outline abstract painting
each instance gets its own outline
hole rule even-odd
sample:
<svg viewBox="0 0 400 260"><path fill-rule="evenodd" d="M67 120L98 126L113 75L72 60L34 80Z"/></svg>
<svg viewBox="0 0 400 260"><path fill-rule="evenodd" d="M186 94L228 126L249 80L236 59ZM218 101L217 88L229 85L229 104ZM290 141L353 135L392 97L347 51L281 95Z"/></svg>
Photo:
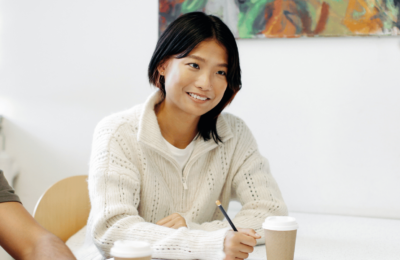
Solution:
<svg viewBox="0 0 400 260"><path fill-rule="evenodd" d="M400 35L400 0L159 0L159 35L163 32L169 24L181 15L189 12L198 11L217 16L227 24L236 38L285 38L325 36L367 36Z"/></svg>

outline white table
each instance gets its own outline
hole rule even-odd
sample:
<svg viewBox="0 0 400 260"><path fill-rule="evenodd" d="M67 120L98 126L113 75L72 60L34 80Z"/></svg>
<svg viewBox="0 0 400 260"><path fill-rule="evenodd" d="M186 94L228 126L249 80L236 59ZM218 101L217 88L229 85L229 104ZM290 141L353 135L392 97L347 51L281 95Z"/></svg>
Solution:
<svg viewBox="0 0 400 260"><path fill-rule="evenodd" d="M400 260L400 220L369 218L344 216L300 213L292 213L289 215L296 218L299 224L299 229L297 235L295 254L294 260L396 260ZM250 260L257 260L266 259L265 246L257 246L254 251L248 258Z"/></svg>
<svg viewBox="0 0 400 260"><path fill-rule="evenodd" d="M400 260L400 220L357 217L332 215L301 213L290 213L289 215L295 217L299 225L299 229L297 233L296 247L294 260ZM249 256L248 260L266 260L265 246L257 246L252 254ZM80 239L85 238L83 233Z"/></svg>

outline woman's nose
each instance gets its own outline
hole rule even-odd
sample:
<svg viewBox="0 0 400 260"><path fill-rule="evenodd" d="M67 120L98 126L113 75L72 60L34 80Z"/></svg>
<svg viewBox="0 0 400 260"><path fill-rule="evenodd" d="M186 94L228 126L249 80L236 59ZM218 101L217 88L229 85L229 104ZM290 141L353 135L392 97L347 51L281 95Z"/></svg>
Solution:
<svg viewBox="0 0 400 260"><path fill-rule="evenodd" d="M207 91L211 89L211 75L210 77L209 73L202 73L198 79L196 83L196 87L201 88L203 91Z"/></svg>

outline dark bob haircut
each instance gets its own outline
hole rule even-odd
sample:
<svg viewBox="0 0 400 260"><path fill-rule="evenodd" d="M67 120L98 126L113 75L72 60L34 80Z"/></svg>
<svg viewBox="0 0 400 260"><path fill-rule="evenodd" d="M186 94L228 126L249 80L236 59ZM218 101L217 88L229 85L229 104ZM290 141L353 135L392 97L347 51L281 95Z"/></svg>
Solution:
<svg viewBox="0 0 400 260"><path fill-rule="evenodd" d="M241 88L241 74L238 50L234 36L230 30L218 17L211 15L207 15L201 12L191 12L183 15L171 23L158 40L156 48L149 64L148 71L149 82L160 89L164 99L166 94L165 89L165 80L163 76L159 74L158 69L159 65L165 60L172 56L178 59L186 57L198 44L205 40L214 39L226 48L228 56L227 88L222 99L218 105L208 112L200 117L198 124L199 135L206 141L213 139L217 144L222 141L217 132L216 125L218 117L224 108L232 101L236 94Z"/></svg>

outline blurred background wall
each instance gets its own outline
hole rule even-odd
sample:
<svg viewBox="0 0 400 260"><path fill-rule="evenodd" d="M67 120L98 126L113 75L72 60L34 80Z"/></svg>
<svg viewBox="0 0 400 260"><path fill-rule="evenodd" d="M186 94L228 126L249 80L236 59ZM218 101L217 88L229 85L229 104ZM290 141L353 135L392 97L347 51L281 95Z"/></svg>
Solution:
<svg viewBox="0 0 400 260"><path fill-rule="evenodd" d="M349 215L400 219L400 37L369 37L365 38L306 38L292 39L238 40L243 80L243 88L227 111L244 119L254 133L262 153L269 159L272 171L281 189L290 211ZM154 89L148 83L147 66L156 44L158 32L158 0L81 1L22 0L18 1L0 1L0 114L5 117L3 124L6 140L6 149L18 166L19 174L15 181L15 187L25 207L32 213L37 200L50 185L68 176L87 174L93 130L97 122L109 114L123 110L143 102Z"/></svg>

